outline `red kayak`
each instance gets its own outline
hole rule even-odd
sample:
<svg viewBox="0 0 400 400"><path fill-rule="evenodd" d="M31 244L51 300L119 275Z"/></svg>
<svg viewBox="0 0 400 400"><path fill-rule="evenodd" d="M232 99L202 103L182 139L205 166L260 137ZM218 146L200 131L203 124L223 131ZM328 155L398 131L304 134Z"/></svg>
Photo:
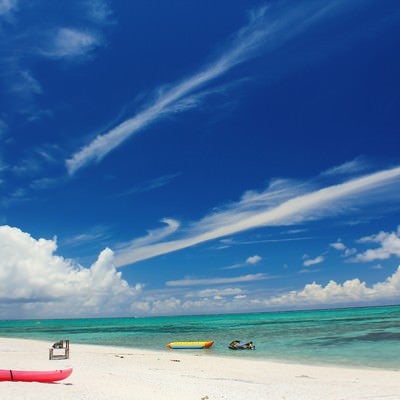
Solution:
<svg viewBox="0 0 400 400"><path fill-rule="evenodd" d="M41 382L48 383L58 381L65 379L70 376L73 370L72 368L62 370L42 371L29 371L7 370L0 370L0 381L12 381L35 382Z"/></svg>

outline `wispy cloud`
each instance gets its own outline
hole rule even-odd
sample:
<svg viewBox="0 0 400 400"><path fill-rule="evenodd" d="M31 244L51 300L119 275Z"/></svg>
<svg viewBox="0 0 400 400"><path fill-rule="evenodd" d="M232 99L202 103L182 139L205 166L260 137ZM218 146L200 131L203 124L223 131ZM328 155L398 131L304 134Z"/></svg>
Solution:
<svg viewBox="0 0 400 400"><path fill-rule="evenodd" d="M367 162L361 157L359 157L351 161L346 162L338 166L333 167L325 171L320 175L324 176L348 175L358 173L365 171L368 167Z"/></svg>
<svg viewBox="0 0 400 400"><path fill-rule="evenodd" d="M324 257L322 256L317 256L316 258L312 259L308 259L303 262L303 264L306 268L307 267L319 264L323 262L324 261Z"/></svg>
<svg viewBox="0 0 400 400"><path fill-rule="evenodd" d="M12 101L7 103L7 110L25 115L38 114L35 99L46 91L43 83L32 70L37 61L48 62L54 59L67 61L76 60L80 61L95 51L103 42L103 34L107 20L111 13L106 1L100 0L72 0L60 3L58 7L46 7L45 2L31 2L28 9L22 9L22 2L15 0L0 0L0 24L3 20L11 23L1 23L0 46L2 50L0 56L0 81L3 81L7 94L19 102L15 105ZM46 23L38 24L37 18L42 13L46 13Z"/></svg>
<svg viewBox="0 0 400 400"><path fill-rule="evenodd" d="M400 166L392 169L385 170L354 179L335 185L294 195L288 198L286 196L282 197L280 202L275 202L271 206L270 198L277 198L271 190L260 193L247 194L242 200L235 204L230 205L230 210L212 214L212 223L204 223L203 219L187 230L185 238L140 247L127 245L116 252L116 266L122 266L134 263L139 261L193 246L204 242L235 234L259 227L289 225L302 223L307 221L320 219L346 212L345 203L351 201L352 206L377 202L379 192L385 191L385 200L389 201L398 195L397 186L400 180ZM297 193L296 189L287 191ZM262 197L266 202L261 202Z"/></svg>
<svg viewBox="0 0 400 400"><path fill-rule="evenodd" d="M160 119L173 113L185 111L198 105L198 99L204 95L207 91L206 85L214 81L238 65L264 52L271 51L305 30L335 8L331 5L327 6L319 2L310 2L306 4L302 3L301 7L286 7L272 9L262 8L251 13L250 22L236 33L230 43L222 54L200 71L173 85L159 89L156 98L140 112L112 129L97 137L66 160L66 166L70 175L91 163L98 162L133 135ZM201 92L204 88L206 92Z"/></svg>
<svg viewBox="0 0 400 400"><path fill-rule="evenodd" d="M229 270L242 268L251 265L255 265L262 261L262 259L263 258L258 255L254 255L247 258L245 262L235 264L221 268L223 270Z"/></svg>
<svg viewBox="0 0 400 400"><path fill-rule="evenodd" d="M57 29L53 39L48 48L43 50L42 54L48 57L55 58L73 58L82 56L87 54L100 44L100 40L97 34L88 31L84 31L73 28L68 28L65 27Z"/></svg>
<svg viewBox="0 0 400 400"><path fill-rule="evenodd" d="M163 239L169 236L177 231L180 225L179 221L169 218L165 218L160 221L166 225L166 226L158 229L148 230L147 235L141 238L135 239L126 244L119 245L124 248L135 249L139 249L145 246L150 245Z"/></svg>
<svg viewBox="0 0 400 400"><path fill-rule="evenodd" d="M72 247L76 246L83 245L87 246L89 242L97 242L97 243L102 241L109 236L107 229L102 226L95 226L87 232L80 233L77 235L60 240L60 243L64 246L72 246Z"/></svg>
<svg viewBox="0 0 400 400"><path fill-rule="evenodd" d="M31 97L42 93L42 88L40 84L33 76L30 71L26 70L21 70L15 74L14 79L10 87L11 92L17 95L22 95L26 97Z"/></svg>
<svg viewBox="0 0 400 400"><path fill-rule="evenodd" d="M186 292L185 294L185 298L200 297L198 298L210 297L215 298L216 296L220 297L239 296L246 296L246 291L240 288L219 288L215 289L205 289L194 292Z"/></svg>
<svg viewBox="0 0 400 400"><path fill-rule="evenodd" d="M310 236L302 236L304 237L286 238L269 239L249 240L235 240L231 238L226 239L226 238L220 240L221 245L217 248L221 249L233 246L244 245L248 245L266 243L276 243L287 242L296 241L309 240L313 238Z"/></svg>
<svg viewBox="0 0 400 400"><path fill-rule="evenodd" d="M107 1L105 0L87 0L83 3L87 10L88 16L94 21L100 23L110 23L111 18L113 13Z"/></svg>
<svg viewBox="0 0 400 400"><path fill-rule="evenodd" d="M142 193L154 190L162 187L167 185L181 174L176 172L175 174L171 174L162 176L151 180L142 184L143 185L138 185L124 192L113 195L110 197L121 197L126 196L137 193Z"/></svg>
<svg viewBox="0 0 400 400"><path fill-rule="evenodd" d="M16 8L17 4L17 0L0 0L0 16L4 16L9 14L10 13Z"/></svg>
<svg viewBox="0 0 400 400"><path fill-rule="evenodd" d="M211 285L226 284L237 283L250 282L255 281L264 280L269 278L267 274L259 273L257 274L250 274L236 277L222 278L224 277L219 278L201 279L195 279L189 278L181 280L167 281L165 286L170 286L174 287L179 286L188 286Z"/></svg>

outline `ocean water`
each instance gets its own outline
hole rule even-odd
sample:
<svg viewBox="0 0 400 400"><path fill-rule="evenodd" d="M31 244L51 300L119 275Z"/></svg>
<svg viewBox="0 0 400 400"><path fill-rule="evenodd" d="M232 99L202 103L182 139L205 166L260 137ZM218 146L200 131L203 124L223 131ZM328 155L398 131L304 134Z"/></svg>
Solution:
<svg viewBox="0 0 400 400"><path fill-rule="evenodd" d="M240 314L138 318L76 319L54 320L12 320L0 321L0 337L13 337L48 340L50 344L60 339L70 339L72 349L73 343L96 344L177 352L182 351L200 353L207 356L218 355L232 357L244 357L316 364L331 364L380 368L400 369L400 306L360 308ZM204 340L215 340L214 346L206 350L169 350L165 347L170 341L189 341ZM231 340L252 341L256 347L256 351L234 351L227 349Z"/></svg>

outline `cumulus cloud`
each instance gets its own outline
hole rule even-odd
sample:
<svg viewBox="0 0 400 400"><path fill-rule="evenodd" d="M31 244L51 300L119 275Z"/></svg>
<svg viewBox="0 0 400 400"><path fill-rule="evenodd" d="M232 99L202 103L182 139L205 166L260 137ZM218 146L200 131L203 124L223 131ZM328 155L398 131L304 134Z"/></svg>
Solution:
<svg viewBox="0 0 400 400"><path fill-rule="evenodd" d="M393 304L400 302L400 266L396 271L384 281L375 283L369 286L364 282L357 278L341 282L331 281L324 286L315 282L305 285L301 290L295 290L278 295L272 295L267 291L246 291L241 288L221 287L188 292L188 296L168 295L168 292L159 293L155 296L150 296L131 305L136 313L161 314L165 315L174 314L183 314L187 313L194 314L204 313L205 309L211 309L217 312L260 311L281 309L306 308L348 306Z"/></svg>
<svg viewBox="0 0 400 400"><path fill-rule="evenodd" d="M369 286L358 278L339 283L331 281L325 286L314 282L297 291L293 291L277 296L268 295L270 288L249 292L243 284L270 279L266 274L252 274L227 278L193 279L188 278L181 280L167 282L167 288L152 293L144 291L144 284L129 285L114 267L112 250L106 249L102 251L95 262L88 268L60 256L56 255L57 245L56 240L36 239L16 228L0 225L0 318L48 318L129 315L133 312L140 315L203 313L205 309L212 309L216 312L234 312L240 310L264 310L277 308L309 307L328 306L338 304L352 305L365 304L380 304L400 301L400 267L387 279ZM205 286L214 286L199 290L185 290L189 286Z"/></svg>
<svg viewBox="0 0 400 400"><path fill-rule="evenodd" d="M265 305L269 306L290 307L315 306L322 305L345 304L370 303L385 301L400 301L400 265L391 277L387 278L384 282L379 282L368 288L365 282L361 282L358 278L346 281L341 284L332 280L325 286L315 283L307 284L301 291L293 291L279 296L273 297L265 301Z"/></svg>
<svg viewBox="0 0 400 400"><path fill-rule="evenodd" d="M56 255L57 245L55 240L36 239L16 228L8 226L0 226L0 296L2 305L0 309L0 316L4 318L11 317L36 317L45 316L50 317L108 315L114 315L120 313L126 313L127 306L141 290L141 284L131 287L116 270L113 264L113 252L108 249L103 250L96 261L90 268L86 268L71 261Z"/></svg>
<svg viewBox="0 0 400 400"><path fill-rule="evenodd" d="M383 260L388 259L392 256L400 257L400 225L395 232L390 232L390 233L382 231L375 235L365 237L360 239L359 242L363 244L368 243L375 243L380 246L373 249L369 249L362 253L356 255L351 261L358 262L369 262L377 260Z"/></svg>
<svg viewBox="0 0 400 400"><path fill-rule="evenodd" d="M258 255L253 255L255 256L248 257L246 261L246 264L250 264L253 265L259 263L262 259L263 258Z"/></svg>
<svg viewBox="0 0 400 400"><path fill-rule="evenodd" d="M347 248L346 247L341 241L337 241L339 242L331 243L330 246L337 250L342 251L343 251Z"/></svg>
<svg viewBox="0 0 400 400"><path fill-rule="evenodd" d="M344 257L348 257L356 253L358 249L354 248L350 248L346 246L343 242L339 241L332 243L329 245L336 250L341 251Z"/></svg>

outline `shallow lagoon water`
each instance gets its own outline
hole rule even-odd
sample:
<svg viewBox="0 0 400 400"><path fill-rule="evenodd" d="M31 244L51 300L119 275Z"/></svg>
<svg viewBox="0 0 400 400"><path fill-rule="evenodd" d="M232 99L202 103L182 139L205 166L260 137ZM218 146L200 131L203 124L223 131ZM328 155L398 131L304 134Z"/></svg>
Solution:
<svg viewBox="0 0 400 400"><path fill-rule="evenodd" d="M0 321L0 336L47 340L51 343L62 338L68 338L73 343L97 344L170 351L165 348L166 344L173 341L215 340L212 349L200 351L205 355L215 354L233 357L247 357L315 364L333 364L396 369L400 369L400 306L389 307L375 307L323 310L238 314L136 318L67 319L63 320L16 320ZM234 351L227 349L231 340L252 341L256 346L256 351Z"/></svg>

